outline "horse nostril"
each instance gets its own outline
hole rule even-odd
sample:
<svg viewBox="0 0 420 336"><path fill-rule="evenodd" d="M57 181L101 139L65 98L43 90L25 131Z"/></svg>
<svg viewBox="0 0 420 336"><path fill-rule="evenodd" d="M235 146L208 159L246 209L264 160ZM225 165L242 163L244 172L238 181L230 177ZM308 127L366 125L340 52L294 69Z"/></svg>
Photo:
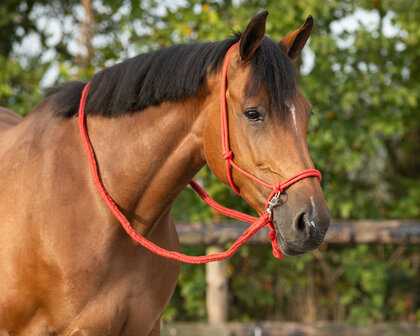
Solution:
<svg viewBox="0 0 420 336"><path fill-rule="evenodd" d="M305 212L300 213L295 219L294 224L295 231L301 234L308 234L308 238L316 227L315 220L315 219Z"/></svg>
<svg viewBox="0 0 420 336"><path fill-rule="evenodd" d="M304 232L306 228L306 221L307 223L305 216L306 218L306 212L305 214L304 212L297 216L297 217L295 220L294 226L297 231L300 232Z"/></svg>

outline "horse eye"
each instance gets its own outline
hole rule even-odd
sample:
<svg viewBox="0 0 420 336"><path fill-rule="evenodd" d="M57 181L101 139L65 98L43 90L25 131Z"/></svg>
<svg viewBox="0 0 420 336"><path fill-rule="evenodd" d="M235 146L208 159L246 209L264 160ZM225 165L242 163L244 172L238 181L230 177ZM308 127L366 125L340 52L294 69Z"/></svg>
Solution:
<svg viewBox="0 0 420 336"><path fill-rule="evenodd" d="M263 119L262 115L258 111L254 109L250 109L245 111L244 114L247 119L251 121L262 121Z"/></svg>

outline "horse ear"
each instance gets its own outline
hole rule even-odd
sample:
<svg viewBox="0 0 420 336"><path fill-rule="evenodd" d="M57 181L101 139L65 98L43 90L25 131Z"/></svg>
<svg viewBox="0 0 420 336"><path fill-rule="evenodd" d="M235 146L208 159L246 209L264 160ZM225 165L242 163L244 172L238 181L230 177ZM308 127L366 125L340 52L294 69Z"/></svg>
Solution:
<svg viewBox="0 0 420 336"><path fill-rule="evenodd" d="M264 11L257 14L250 22L247 27L245 31L242 35L239 44L240 56L242 61L249 60L252 56L261 43L264 37L266 25L266 19L268 15L268 11Z"/></svg>
<svg viewBox="0 0 420 336"><path fill-rule="evenodd" d="M284 50L292 60L296 59L305 45L312 31L313 25L313 18L310 14L307 19L305 23L298 29L292 33L283 38L279 43L279 44Z"/></svg>

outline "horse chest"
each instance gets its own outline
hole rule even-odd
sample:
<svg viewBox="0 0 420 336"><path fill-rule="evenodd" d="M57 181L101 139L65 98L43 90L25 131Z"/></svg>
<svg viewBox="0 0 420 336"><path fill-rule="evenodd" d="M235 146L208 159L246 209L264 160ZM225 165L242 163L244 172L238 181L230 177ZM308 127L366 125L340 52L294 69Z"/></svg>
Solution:
<svg viewBox="0 0 420 336"><path fill-rule="evenodd" d="M61 335L148 335L158 321L173 292L179 273L180 263L159 257L134 244L122 233L113 243L106 243L86 233L77 239L64 239L69 232L58 229L44 234L39 246L35 250L33 244L26 244L10 246L8 256L20 254L26 256L17 263L12 259L3 259L4 264L11 266L0 269L0 274L8 278L0 284L0 292L4 293L0 299L0 315L7 322L0 320L0 329L6 323L6 330L15 330L15 335L52 335L56 334ZM172 222L166 217L165 222L159 223L151 233L151 239L171 249L178 249L178 240ZM43 260L44 263L33 264L30 259ZM13 248L16 253L9 253Z"/></svg>
<svg viewBox="0 0 420 336"><path fill-rule="evenodd" d="M100 335L148 335L159 320L164 308L171 296L178 276L179 266L175 263L160 258L145 252L144 258L129 262L121 260L121 266L111 274L107 272L107 280L103 282L84 305L83 309L72 321L68 329L69 335L78 330L94 330Z"/></svg>

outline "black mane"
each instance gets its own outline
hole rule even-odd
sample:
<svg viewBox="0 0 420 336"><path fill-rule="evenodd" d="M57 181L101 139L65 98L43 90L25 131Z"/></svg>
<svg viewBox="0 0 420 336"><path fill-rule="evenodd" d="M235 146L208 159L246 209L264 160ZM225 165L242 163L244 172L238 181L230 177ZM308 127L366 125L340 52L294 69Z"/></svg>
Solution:
<svg viewBox="0 0 420 336"><path fill-rule="evenodd" d="M117 117L124 114L142 110L150 106L155 106L164 102L185 100L193 97L205 86L208 69L211 73L220 70L225 55L230 46L239 41L240 33L223 41L175 45L152 52L136 56L112 67L103 70L93 75L85 109L86 114L93 114L111 117ZM288 100L293 98L295 91L294 69L290 60L283 50L266 36L263 41L251 59L251 76L248 87L249 93L258 92L264 86L269 104L281 109ZM83 88L86 83L75 81L54 86L46 91L46 96L52 96L55 114L64 117L70 117L78 114L79 102Z"/></svg>

